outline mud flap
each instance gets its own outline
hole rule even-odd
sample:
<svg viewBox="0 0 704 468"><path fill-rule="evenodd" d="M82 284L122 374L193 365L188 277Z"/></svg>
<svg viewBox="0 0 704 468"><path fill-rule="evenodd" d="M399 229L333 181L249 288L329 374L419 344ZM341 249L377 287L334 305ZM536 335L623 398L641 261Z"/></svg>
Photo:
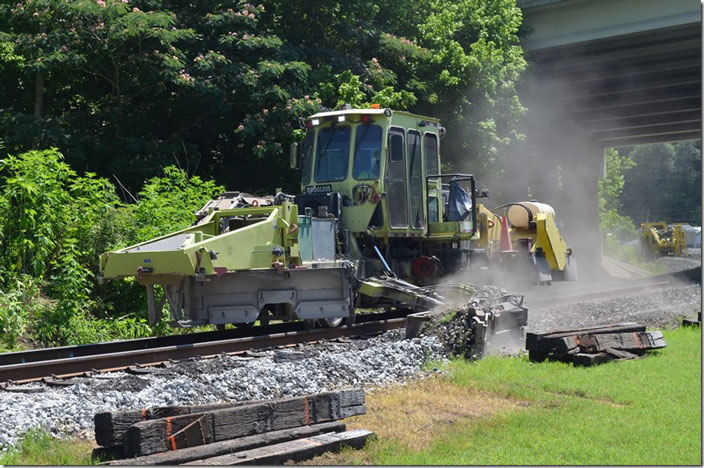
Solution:
<svg viewBox="0 0 704 468"><path fill-rule="evenodd" d="M537 281L540 283L551 282L552 280L551 270L549 265L544 255L535 255L534 260L536 266L537 272Z"/></svg>
<svg viewBox="0 0 704 468"><path fill-rule="evenodd" d="M570 254L566 254L565 267L563 273L563 281L574 281L578 280L577 266L577 262L575 258Z"/></svg>

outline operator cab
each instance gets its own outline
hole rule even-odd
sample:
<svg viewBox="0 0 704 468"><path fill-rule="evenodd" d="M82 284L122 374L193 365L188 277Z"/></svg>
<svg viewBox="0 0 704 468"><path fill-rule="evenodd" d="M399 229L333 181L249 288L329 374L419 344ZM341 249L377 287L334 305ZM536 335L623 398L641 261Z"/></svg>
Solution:
<svg viewBox="0 0 704 468"><path fill-rule="evenodd" d="M381 109L362 109L353 111L319 113L306 120L307 133L302 148L302 161L301 184L306 192L325 192L328 185L337 182L357 180L361 181L378 180L381 173L381 160L386 120Z"/></svg>
<svg viewBox="0 0 704 468"><path fill-rule="evenodd" d="M368 109L346 109L315 114L305 120L307 133L301 149L301 194L296 200L302 212L307 206L315 210L321 205L327 205L327 213L341 216L342 225L352 233L360 233L370 229L385 238L388 234L422 238L428 234L428 224L442 221L442 200L439 180L428 180L430 176L439 175L439 139L444 130L437 120L401 111L393 111L376 107Z"/></svg>

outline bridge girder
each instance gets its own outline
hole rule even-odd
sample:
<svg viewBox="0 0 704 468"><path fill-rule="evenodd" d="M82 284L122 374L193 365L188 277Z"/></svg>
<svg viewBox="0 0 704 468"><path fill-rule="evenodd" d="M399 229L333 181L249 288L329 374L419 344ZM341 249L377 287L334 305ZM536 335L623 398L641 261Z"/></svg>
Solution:
<svg viewBox="0 0 704 468"><path fill-rule="evenodd" d="M556 107L585 131L596 144L603 147L674 141L701 138L702 89L701 84L701 23L676 26L622 36L530 51L527 55L530 65L530 71L524 91L556 102Z"/></svg>

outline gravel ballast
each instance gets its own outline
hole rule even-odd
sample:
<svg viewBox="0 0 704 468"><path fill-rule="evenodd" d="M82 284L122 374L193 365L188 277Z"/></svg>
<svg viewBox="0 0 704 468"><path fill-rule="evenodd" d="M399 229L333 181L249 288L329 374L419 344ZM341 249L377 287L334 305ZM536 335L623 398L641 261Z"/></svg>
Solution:
<svg viewBox="0 0 704 468"><path fill-rule="evenodd" d="M407 381L423 373L422 366L430 359L443 359L444 353L438 339L431 337L403 340L403 330L395 330L376 337L330 342L322 345L256 352L253 357L226 356L207 360L192 360L163 369L153 374L136 376L120 372L108 374L99 379L88 379L70 387L49 387L42 383L30 385L42 387L42 393L22 393L0 392L0 406L3 416L0 420L0 445L4 451L17 442L18 436L34 427L43 426L56 435L74 435L93 439L93 415L99 412L136 409L160 406L201 404L287 397L353 387L376 388Z"/></svg>
<svg viewBox="0 0 704 468"><path fill-rule="evenodd" d="M682 318L695 318L701 308L701 286L694 284L619 297L590 300L541 308L532 308L528 302L529 315L528 332L542 332L558 329L570 329L593 325L624 322L639 322L650 328L669 328L679 324Z"/></svg>

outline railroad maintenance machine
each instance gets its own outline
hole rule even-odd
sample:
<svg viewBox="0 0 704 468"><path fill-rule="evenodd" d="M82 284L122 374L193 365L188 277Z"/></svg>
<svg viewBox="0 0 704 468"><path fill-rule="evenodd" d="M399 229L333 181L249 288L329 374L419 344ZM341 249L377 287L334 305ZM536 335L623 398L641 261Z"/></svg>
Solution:
<svg viewBox="0 0 704 468"><path fill-rule="evenodd" d="M650 223L641 223L640 238L641 251L646 258L655 258L659 256L666 256L670 255L679 256L686 256L687 248L685 235L683 227L683 223L668 224L664 222L652 222Z"/></svg>
<svg viewBox="0 0 704 468"><path fill-rule="evenodd" d="M437 119L374 106L365 108L346 108L318 113L302 120L307 130L303 145L291 144L291 166L301 169L301 194L258 197L238 192L226 192L196 212L196 222L186 229L99 256L101 277L106 279L134 276L147 288L149 319L155 323L164 304L168 301L173 326L188 326L265 323L271 320L302 320L327 326L354 322L356 308L393 308L424 311L449 302L449 296L462 296L469 278L476 284L487 284L507 273L526 282L549 285L552 280L576 280L576 262L557 228L552 207L534 201L507 204L491 210L476 201L489 195L487 190L479 190L471 174L440 174L440 141L445 131ZM527 311L486 316L490 334L494 321L503 320L508 323L499 329L525 330ZM161 285L164 294L157 302L154 285Z"/></svg>

